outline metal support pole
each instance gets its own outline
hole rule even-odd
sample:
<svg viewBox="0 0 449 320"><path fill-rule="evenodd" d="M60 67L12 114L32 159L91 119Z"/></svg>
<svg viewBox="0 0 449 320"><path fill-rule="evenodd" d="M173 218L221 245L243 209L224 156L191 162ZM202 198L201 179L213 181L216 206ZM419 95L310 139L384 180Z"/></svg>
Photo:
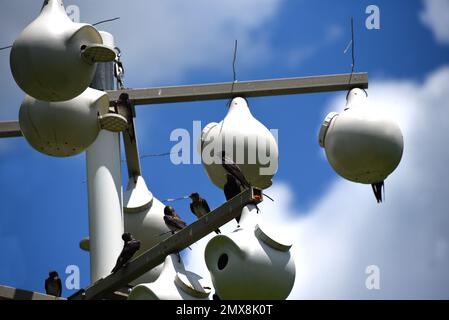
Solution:
<svg viewBox="0 0 449 320"><path fill-rule="evenodd" d="M110 132L105 130L101 130L96 141L86 150L86 157L88 197L90 250L90 274L91 284L108 275L114 266L123 246L121 236L124 231L122 197L121 172L120 139L119 133ZM114 89L113 62L97 63L97 70L91 87L100 90L109 90ZM114 40L112 34L101 32L104 44L114 48Z"/></svg>

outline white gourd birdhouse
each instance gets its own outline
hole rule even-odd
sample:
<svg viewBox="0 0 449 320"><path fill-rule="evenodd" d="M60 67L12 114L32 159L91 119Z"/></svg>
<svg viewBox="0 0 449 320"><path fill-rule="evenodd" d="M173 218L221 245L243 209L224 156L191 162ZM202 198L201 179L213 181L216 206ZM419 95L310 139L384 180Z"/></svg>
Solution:
<svg viewBox="0 0 449 320"><path fill-rule="evenodd" d="M115 59L115 51L111 48L104 46L99 32L90 24L75 23L67 16L62 0L46 0L38 17L25 28L14 42L10 55L10 65L13 77L20 88L27 94L37 99L47 101L60 101L69 100L83 93L92 81L96 67L96 62L111 61Z"/></svg>
<svg viewBox="0 0 449 320"><path fill-rule="evenodd" d="M259 221L256 207L252 204L243 208L239 227L233 232L225 235L221 234L216 236L209 241L205 249L205 260L217 295L223 300L279 300L286 299L292 290L295 281L296 271L294 260L291 251L291 245L283 238L283 234L276 233L265 226L259 225L264 221Z"/></svg>
<svg viewBox="0 0 449 320"><path fill-rule="evenodd" d="M399 164L403 153L403 137L399 126L393 121L380 114L376 109L367 103L367 95L364 90L355 88L348 93L346 109L341 113L330 113L326 118L320 130L319 143L325 150L328 161L336 172L344 178L351 181L366 184L373 184L385 180L396 168Z"/></svg>
<svg viewBox="0 0 449 320"><path fill-rule="evenodd" d="M219 188L223 188L226 181L225 172L221 165L221 153L224 149L228 158L233 160L240 168L249 182L254 186L264 189L272 185L272 178L277 171L278 163L278 145L273 135L264 125L254 118L249 109L246 99L238 97L232 100L230 104L229 110L224 120L219 123L210 123L203 130L201 137L200 145L202 160L205 170L210 180Z"/></svg>
<svg viewBox="0 0 449 320"><path fill-rule="evenodd" d="M27 142L36 150L40 152L51 156L64 157L75 155L81 153L91 145L97 137L100 131L99 116L108 112L109 100L105 92L97 90L88 87L82 94L71 100L58 102L51 102L38 100L30 96L26 96L20 108L19 115L19 120L20 128Z"/></svg>

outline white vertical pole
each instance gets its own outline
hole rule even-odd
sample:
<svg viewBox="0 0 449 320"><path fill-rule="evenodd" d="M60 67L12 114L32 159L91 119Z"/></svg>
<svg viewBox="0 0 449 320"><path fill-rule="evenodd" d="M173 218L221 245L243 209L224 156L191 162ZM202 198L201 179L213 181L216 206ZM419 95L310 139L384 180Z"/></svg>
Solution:
<svg viewBox="0 0 449 320"><path fill-rule="evenodd" d="M96 141L86 150L86 157L88 197L89 225L90 249L90 279L92 283L110 274L123 247L121 236L124 231L122 197L120 142L120 134L101 130ZM91 87L101 90L114 89L113 68L113 62L97 63L97 71ZM113 36L105 32L101 32L104 44L113 47L115 46Z"/></svg>

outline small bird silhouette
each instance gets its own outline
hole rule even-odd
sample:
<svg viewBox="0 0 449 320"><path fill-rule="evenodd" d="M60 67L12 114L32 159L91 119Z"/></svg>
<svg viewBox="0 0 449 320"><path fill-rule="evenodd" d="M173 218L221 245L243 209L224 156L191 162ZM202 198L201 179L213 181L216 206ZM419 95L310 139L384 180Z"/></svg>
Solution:
<svg viewBox="0 0 449 320"><path fill-rule="evenodd" d="M248 189L252 187L252 186L248 181L241 170L239 166L233 162L234 161L227 157L225 151L222 151L221 155L222 157L222 165L226 172L230 175L236 180L237 180L244 189ZM258 206L255 203L256 210L257 208L257 213L260 211ZM240 216L235 219L239 222L240 218ZM234 186L234 190L236 191L237 190ZM226 192L225 195L226 197Z"/></svg>
<svg viewBox="0 0 449 320"><path fill-rule="evenodd" d="M384 190L384 181L376 183L375 183L371 185L375 196L377 201L377 203L382 203L383 199L383 195L385 191Z"/></svg>
<svg viewBox="0 0 449 320"><path fill-rule="evenodd" d="M171 230L172 234L173 234L178 231L181 230L187 226L187 224L181 219L172 206L166 206L164 209L164 221L168 228Z"/></svg>
<svg viewBox="0 0 449 320"><path fill-rule="evenodd" d="M229 174L226 174L226 178L227 180L225 184L223 189L225 196L226 200L228 201L233 198L241 192L241 184L235 179L233 175ZM235 218L237 222L238 224L240 220L240 214L239 216Z"/></svg>
<svg viewBox="0 0 449 320"><path fill-rule="evenodd" d="M122 236L123 242L124 240L124 245L121 253L118 258L115 266L112 271L112 273L113 273L117 272L120 268L124 267L133 256L140 248L141 242L138 240L134 239L131 233L124 233Z"/></svg>
<svg viewBox="0 0 449 320"><path fill-rule="evenodd" d="M47 295L52 295L57 297L61 297L62 291L62 285L60 277L59 279L59 274L55 271L51 271L50 273L49 271L49 276L45 281L45 290Z"/></svg>
<svg viewBox="0 0 449 320"><path fill-rule="evenodd" d="M199 194L196 192L189 194L189 198L193 201L190 204L190 208L192 213L199 219L210 212L211 211L209 206L207 202L204 198L201 198ZM218 229L214 231L216 234L220 234L222 232Z"/></svg>
<svg viewBox="0 0 449 320"><path fill-rule="evenodd" d="M222 163L221 163L226 172L231 175L237 180L239 181L242 187L246 189L251 187L251 185L246 178L238 165L234 163L231 159L227 157L225 151L222 151Z"/></svg>
<svg viewBox="0 0 449 320"><path fill-rule="evenodd" d="M168 228L170 229L172 234L175 234L176 232L181 230L187 226L187 225L180 217L172 206L166 206L164 209L164 221ZM178 257L178 262L181 262L181 257L179 252L177 253Z"/></svg>

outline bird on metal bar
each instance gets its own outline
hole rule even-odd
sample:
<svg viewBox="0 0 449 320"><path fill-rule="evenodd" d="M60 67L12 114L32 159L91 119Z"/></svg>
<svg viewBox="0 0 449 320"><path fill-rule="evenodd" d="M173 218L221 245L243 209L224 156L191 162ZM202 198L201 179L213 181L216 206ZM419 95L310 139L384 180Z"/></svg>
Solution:
<svg viewBox="0 0 449 320"><path fill-rule="evenodd" d="M234 178L234 176L230 174L226 174L226 178L227 180L225 184L223 189L225 196L226 200L228 201L238 195L241 191L241 185L238 181L238 180ZM239 216L235 218L237 222L238 224L240 220L240 214Z"/></svg>
<svg viewBox="0 0 449 320"><path fill-rule="evenodd" d="M210 212L211 211L209 206L206 200L205 199L200 197L200 195L196 192L189 194L189 198L193 201L190 204L190 208L192 213L199 219ZM222 232L218 229L214 231L216 234L220 234Z"/></svg>
<svg viewBox="0 0 449 320"><path fill-rule="evenodd" d="M181 230L187 226L187 225L180 217L172 206L166 206L164 209L164 221L168 228L171 230L172 234L176 233L177 231Z"/></svg>
<svg viewBox="0 0 449 320"><path fill-rule="evenodd" d="M178 231L184 229L187 225L180 217L172 206L166 206L164 209L164 221L167 226L171 231L172 234L174 234ZM177 253L178 257L178 262L181 262L181 257L179 252Z"/></svg>
<svg viewBox="0 0 449 320"><path fill-rule="evenodd" d="M221 158L222 162L221 163L226 172L231 175L237 180L238 180L243 188L251 188L251 185L246 178L240 168L237 164L235 164L233 160L227 157L225 151L222 151Z"/></svg>
<svg viewBox="0 0 449 320"><path fill-rule="evenodd" d="M383 195L384 191L384 181L380 181L382 182L375 183L371 185L375 196L377 201L377 203L382 203L383 199L382 193Z"/></svg>
<svg viewBox="0 0 449 320"><path fill-rule="evenodd" d="M134 239L131 233L125 233L121 236L124 242L124 246L118 258L115 266L112 271L112 274L116 272L121 268L125 266L133 256L140 248L141 242L138 240Z"/></svg>
<svg viewBox="0 0 449 320"><path fill-rule="evenodd" d="M239 166L231 159L227 157L225 151L222 151L221 155L222 161L221 163L227 174L231 175L236 181L238 181L243 189L248 189L252 187L252 186L248 181L241 170ZM257 204L255 204L256 210L257 208L257 213L259 212L259 208L258 208ZM240 219L240 215L239 217L238 222Z"/></svg>
<svg viewBox="0 0 449 320"><path fill-rule="evenodd" d="M50 271L52 272L49 272L49 276L45 281L45 290L47 295L52 295L57 297L61 297L62 291L62 284L58 272L54 271Z"/></svg>

